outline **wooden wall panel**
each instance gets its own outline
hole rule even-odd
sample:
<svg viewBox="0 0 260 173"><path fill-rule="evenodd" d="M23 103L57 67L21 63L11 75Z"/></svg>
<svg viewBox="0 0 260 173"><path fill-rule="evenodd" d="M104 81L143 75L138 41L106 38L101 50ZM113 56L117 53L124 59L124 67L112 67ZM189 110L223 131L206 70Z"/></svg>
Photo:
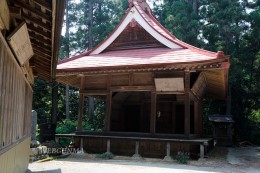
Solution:
<svg viewBox="0 0 260 173"><path fill-rule="evenodd" d="M0 33L0 94L0 156L3 151L7 151L14 147L17 142L26 137L30 136L30 126L32 98L32 90L30 85L26 79L22 70L15 59L11 51L6 42Z"/></svg>
<svg viewBox="0 0 260 173"><path fill-rule="evenodd" d="M129 74L114 74L116 75L112 75L111 78L111 86L125 86L129 85Z"/></svg>
<svg viewBox="0 0 260 173"><path fill-rule="evenodd" d="M133 85L154 85L154 82L153 73L134 73L133 76Z"/></svg>
<svg viewBox="0 0 260 173"><path fill-rule="evenodd" d="M108 76L106 75L96 75L94 76L86 76L85 78L85 82L84 84L85 88L83 89L91 89L89 90L93 89L97 90L98 89L105 89L107 88L107 84Z"/></svg>

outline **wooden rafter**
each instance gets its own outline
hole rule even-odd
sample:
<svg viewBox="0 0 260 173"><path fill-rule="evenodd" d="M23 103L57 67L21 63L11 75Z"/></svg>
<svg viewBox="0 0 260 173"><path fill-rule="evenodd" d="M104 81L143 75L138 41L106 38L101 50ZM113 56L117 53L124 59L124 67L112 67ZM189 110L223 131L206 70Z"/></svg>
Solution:
<svg viewBox="0 0 260 173"><path fill-rule="evenodd" d="M42 56L49 57L51 60L51 56L50 53L44 50L34 46L33 49L35 51L41 54L45 54Z"/></svg>
<svg viewBox="0 0 260 173"><path fill-rule="evenodd" d="M43 56L40 52L36 51L34 51L35 57L36 57L40 59L43 59L41 60L47 63L51 63L51 60L47 57Z"/></svg>
<svg viewBox="0 0 260 173"><path fill-rule="evenodd" d="M51 16L48 15L42 12L37 10L31 6L26 4L25 3L24 1L16 0L11 0L11 2L15 4L17 6L27 10L44 19L50 22L51 22Z"/></svg>
<svg viewBox="0 0 260 173"><path fill-rule="evenodd" d="M36 34L30 31L29 32L30 37L38 41L48 45L51 45L51 41L49 40L44 38L43 36L39 35Z"/></svg>
<svg viewBox="0 0 260 173"><path fill-rule="evenodd" d="M52 32L51 29L51 25L49 25L46 23L44 23L44 22L37 19L33 17L28 15L28 14L23 13L22 16L23 18L31 22L40 26L50 32Z"/></svg>
<svg viewBox="0 0 260 173"><path fill-rule="evenodd" d="M47 39L51 40L51 33L50 32L46 32L36 27L32 24L27 24L28 29L30 32L34 32L42 36Z"/></svg>
<svg viewBox="0 0 260 173"><path fill-rule="evenodd" d="M30 0L30 1L35 3L42 7L45 7L43 8L50 10L48 11L52 11L52 5L48 3L44 2L46 1L38 0Z"/></svg>
<svg viewBox="0 0 260 173"><path fill-rule="evenodd" d="M36 48L43 49L41 50L49 55L50 53L51 55L51 47L47 46L43 44L42 45L37 42L33 41L31 41L31 42L33 46L34 47L38 47Z"/></svg>

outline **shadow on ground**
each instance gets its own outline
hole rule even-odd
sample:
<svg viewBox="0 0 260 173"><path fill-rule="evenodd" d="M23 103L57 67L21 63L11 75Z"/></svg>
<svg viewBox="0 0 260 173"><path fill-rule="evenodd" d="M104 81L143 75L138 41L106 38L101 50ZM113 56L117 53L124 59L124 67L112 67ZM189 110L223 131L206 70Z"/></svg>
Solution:
<svg viewBox="0 0 260 173"><path fill-rule="evenodd" d="M38 171L32 171L28 169L25 173L61 173L61 169L54 169L50 170Z"/></svg>

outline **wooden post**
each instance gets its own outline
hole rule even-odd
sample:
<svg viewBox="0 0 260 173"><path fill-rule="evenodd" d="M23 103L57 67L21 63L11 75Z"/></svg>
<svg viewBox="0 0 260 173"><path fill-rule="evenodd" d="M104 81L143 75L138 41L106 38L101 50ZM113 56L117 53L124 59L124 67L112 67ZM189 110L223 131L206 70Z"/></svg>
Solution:
<svg viewBox="0 0 260 173"><path fill-rule="evenodd" d="M107 94L106 101L106 111L105 126L105 131L110 131L110 121L111 113L112 99L112 92L110 92Z"/></svg>
<svg viewBox="0 0 260 173"><path fill-rule="evenodd" d="M202 102L200 99L198 102L198 131L200 135L203 135L203 126L202 123L203 125L202 120L203 119L202 116L203 116L202 113Z"/></svg>
<svg viewBox="0 0 260 173"><path fill-rule="evenodd" d="M184 132L185 130L185 135L189 135L190 133L190 71L186 70L185 69L184 80L185 78L184 82L185 98L185 121L184 121L185 123L184 128L185 126Z"/></svg>
<svg viewBox="0 0 260 173"><path fill-rule="evenodd" d="M156 94L155 92L151 92L151 108L150 123L150 132L151 134L155 134L156 124L156 98L157 100Z"/></svg>
<svg viewBox="0 0 260 173"><path fill-rule="evenodd" d="M176 101L173 101L172 106L172 134L175 134L176 124Z"/></svg>
<svg viewBox="0 0 260 173"><path fill-rule="evenodd" d="M82 129L82 122L84 107L84 95L82 94L80 94L79 99L79 107L78 116L78 120L77 131L81 131Z"/></svg>
<svg viewBox="0 0 260 173"><path fill-rule="evenodd" d="M195 103L194 101L194 134L199 134L199 104L197 100Z"/></svg>

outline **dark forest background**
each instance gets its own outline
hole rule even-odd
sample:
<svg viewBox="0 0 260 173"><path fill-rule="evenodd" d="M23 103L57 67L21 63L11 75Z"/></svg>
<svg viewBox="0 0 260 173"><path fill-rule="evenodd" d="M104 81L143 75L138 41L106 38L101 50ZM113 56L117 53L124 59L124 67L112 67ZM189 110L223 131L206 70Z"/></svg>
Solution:
<svg viewBox="0 0 260 173"><path fill-rule="evenodd" d="M220 50L231 56L231 65L229 73L229 88L231 99L231 109L230 114L233 115L235 121L234 130L234 138L235 142L244 141L250 141L260 145L260 35L260 0L165 0L159 3L155 0L149 0L153 5L153 13L163 26L179 39L192 45L215 52ZM129 5L128 0L68 0L64 18L63 35L61 39L60 59L64 59L84 52L91 49L109 35L122 18ZM76 130L76 122L78 111L78 90L71 87L58 84L58 113L57 115L58 123L57 133L68 133ZM50 122L51 116L51 91L53 84L37 79L34 88L34 92L33 109L38 112L38 124ZM91 111L86 107L84 115L84 128L90 130L102 130L104 114L104 103L91 98L86 100L86 104L91 103L92 106ZM207 100L203 100L203 104L204 108L203 112L205 133L210 134L210 125L207 120L207 115L218 114L226 114L226 101Z"/></svg>

